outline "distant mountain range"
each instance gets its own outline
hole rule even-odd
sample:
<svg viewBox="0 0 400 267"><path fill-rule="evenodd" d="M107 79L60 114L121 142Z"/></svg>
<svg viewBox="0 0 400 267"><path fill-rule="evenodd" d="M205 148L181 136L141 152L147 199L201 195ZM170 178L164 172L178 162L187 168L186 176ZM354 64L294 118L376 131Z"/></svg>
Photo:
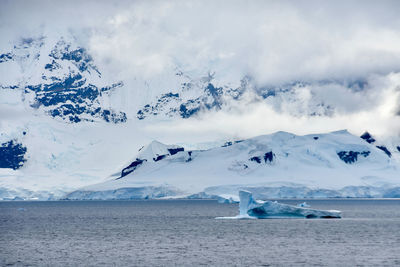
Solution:
<svg viewBox="0 0 400 267"><path fill-rule="evenodd" d="M380 143L367 132L359 138L345 132L305 136L303 137L281 132L270 136L257 137L252 139L228 141L223 147L203 151L197 150L186 151L183 146L168 146L155 142L142 149L134 159L128 160L134 153L131 148L138 146L141 142L135 132L145 125L160 121L170 121L183 120L221 110L230 110L235 102L250 105L254 103L265 103L279 111L285 106L293 107L288 112L295 116L332 116L337 108L325 100L312 95L307 103L301 101L298 91L312 84L323 86L339 84L355 91L368 87L368 83L360 79L349 82L325 81L312 82L295 81L277 86L260 86L249 76L240 77L237 83L224 83L211 71L203 76L194 76L177 67L173 68L165 83L142 80L132 87L125 82L103 74L88 49L80 45L72 35L56 37L45 36L21 38L11 45L9 50L0 52L0 108L9 118L0 123L0 199L46 199L63 198L65 194L83 186L105 182L70 194L66 198L136 198L130 189L120 196L101 192L126 188L142 188L137 198L186 195L208 196L206 188L221 186L226 188L216 194L231 193L226 186L245 186L270 187L275 184L286 187L322 188L335 190L349 186L392 187L397 183L400 142ZM125 98L128 91L135 92L134 96L148 96L136 101ZM381 196L386 193L378 193L354 194L358 196ZM316 192L298 196L319 196ZM117 169L117 174L106 178Z"/></svg>
<svg viewBox="0 0 400 267"><path fill-rule="evenodd" d="M0 68L8 74L1 77L0 86L1 90L12 90L20 92L23 101L33 109L39 109L51 117L72 123L77 123L81 121L96 121L100 119L110 122L117 123L126 122L127 114L123 111L116 111L103 106L110 94L119 94L120 88L124 86L124 81L110 81L104 79L100 69L95 65L95 61L86 49L78 45L73 37L50 38L42 36L34 38L22 38L8 51L0 51ZM350 82L326 80L312 83L301 81L296 81L278 86L268 86L258 87L250 76L239 78L240 85L221 84L215 77L215 73L209 73L203 77L192 77L176 67L169 78L175 80L174 84L180 84L176 87L168 89L161 85L148 89L153 91L155 98L144 105L135 107L136 110L131 119L145 120L152 117L161 118L188 118L202 111L222 109L233 101L241 101L246 94L251 94L252 101L266 101L279 110L281 103L295 103L299 100L296 94L297 89L313 84L321 85L338 84L346 86L352 90L361 90L369 84L361 79ZM307 106L293 111L300 115L321 116L332 115L336 108L322 99L314 98ZM124 107L115 107L120 109Z"/></svg>

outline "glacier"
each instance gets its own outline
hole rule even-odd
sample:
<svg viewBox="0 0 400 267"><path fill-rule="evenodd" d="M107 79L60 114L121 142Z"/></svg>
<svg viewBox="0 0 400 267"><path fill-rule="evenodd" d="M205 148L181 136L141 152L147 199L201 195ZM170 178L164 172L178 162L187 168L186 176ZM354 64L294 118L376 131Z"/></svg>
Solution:
<svg viewBox="0 0 400 267"><path fill-rule="evenodd" d="M239 205L239 215L235 217L219 217L216 219L239 219L254 218L261 219L284 218L303 218L310 219L317 218L328 219L335 218L341 218L341 212L336 210L320 210L303 207L296 206L280 203L276 201L263 201L254 199L251 192L245 191L239 191L240 202Z"/></svg>
<svg viewBox="0 0 400 267"><path fill-rule="evenodd" d="M163 198L183 194L179 189L166 186L155 186L157 187L149 186L146 187L122 188L107 190L95 191L85 190L78 190L67 194L61 199L66 200L117 200L146 199Z"/></svg>

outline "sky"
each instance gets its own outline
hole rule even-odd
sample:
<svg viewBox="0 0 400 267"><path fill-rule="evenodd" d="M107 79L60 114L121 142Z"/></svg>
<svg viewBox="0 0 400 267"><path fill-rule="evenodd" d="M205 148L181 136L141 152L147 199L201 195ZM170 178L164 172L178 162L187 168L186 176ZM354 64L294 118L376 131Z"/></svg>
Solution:
<svg viewBox="0 0 400 267"><path fill-rule="evenodd" d="M244 75L252 76L257 86L277 86L295 81L310 82L309 86L294 90L293 97L295 102L285 99L278 103L249 103L246 99L226 110L185 121L163 122L146 126L149 132L161 132L172 135L178 130L183 134L195 134L202 135L213 132L223 136L249 136L281 130L304 134L311 132L324 132L347 128L356 135L368 130L378 135L400 135L400 129L400 5L399 1L61 1L39 0L35 1L1 0L0 5L0 50L18 37L45 34L73 33L81 44L87 48L105 72L128 82L134 76L149 80L161 79L177 66L193 76L201 76L211 71L216 73L216 79L236 85ZM307 111L314 98L335 106L335 113L328 116L308 116ZM351 90L345 85L355 81L367 82L367 86L361 90ZM331 81L330 85L320 85L320 81Z"/></svg>

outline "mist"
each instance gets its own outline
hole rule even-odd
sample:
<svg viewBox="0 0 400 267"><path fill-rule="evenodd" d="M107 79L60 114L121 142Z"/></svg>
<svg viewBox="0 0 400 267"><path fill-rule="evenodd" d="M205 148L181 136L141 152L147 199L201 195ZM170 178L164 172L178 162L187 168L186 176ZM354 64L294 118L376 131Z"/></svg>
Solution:
<svg viewBox="0 0 400 267"><path fill-rule="evenodd" d="M89 50L104 73L125 81L128 86L138 77L145 80L161 79L178 68L194 77L204 76L209 72L215 72L215 79L222 83L238 84L245 75L252 77L257 86L277 86L297 81L309 82L307 87L295 89L291 99L277 99L255 102L242 101L215 113L201 115L192 119L150 124L146 126L149 132L162 132L166 136L177 131L184 135L203 134L246 137L281 130L300 133L333 131L346 128L356 135L367 129L378 135L398 135L400 131L399 77L400 65L400 6L397 1L338 1L332 2L308 1L97 1L2 1L0 11L0 30L3 36L0 42L0 49L4 49L22 35L28 36L73 34ZM316 99L335 107L333 113L325 116L309 116L307 109ZM356 81L366 82L367 86L358 91L345 85ZM321 85L318 81L331 81L326 85ZM140 90L132 85L129 90Z"/></svg>

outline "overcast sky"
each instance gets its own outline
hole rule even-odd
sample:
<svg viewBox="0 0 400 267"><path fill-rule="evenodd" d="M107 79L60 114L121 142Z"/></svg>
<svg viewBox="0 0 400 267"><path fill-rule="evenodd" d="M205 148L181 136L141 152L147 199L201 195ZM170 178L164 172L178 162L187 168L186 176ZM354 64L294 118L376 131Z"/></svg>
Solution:
<svg viewBox="0 0 400 267"><path fill-rule="evenodd" d="M1 33L0 48L6 47L10 41L21 36L53 33L72 32L85 44L98 61L111 71L119 74L122 78L137 75L150 79L162 75L163 70L179 65L184 70L201 75L214 70L218 78L236 82L245 75L251 75L258 85L277 85L297 80L314 82L323 80L346 81L365 80L371 84L364 92L351 92L340 86L325 88L307 88L305 92L299 92L299 100L306 101L308 95L324 98L340 107L336 115L329 118L296 117L282 111L278 112L267 105L255 105L244 115L240 107L238 113L221 113L217 116L198 121L177 122L177 127L189 132L193 124L200 125L205 129L216 131L232 131L244 123L250 130L248 136L276 130L285 130L297 132L334 130L340 128L348 128L356 133L369 129L379 134L399 133L400 121L396 114L400 112L399 98L400 44L400 1L394 1L88 1L29 1L1 0L0 5L0 29ZM217 128L214 120L225 121L224 127ZM268 126L264 123L266 111L270 118Z"/></svg>

